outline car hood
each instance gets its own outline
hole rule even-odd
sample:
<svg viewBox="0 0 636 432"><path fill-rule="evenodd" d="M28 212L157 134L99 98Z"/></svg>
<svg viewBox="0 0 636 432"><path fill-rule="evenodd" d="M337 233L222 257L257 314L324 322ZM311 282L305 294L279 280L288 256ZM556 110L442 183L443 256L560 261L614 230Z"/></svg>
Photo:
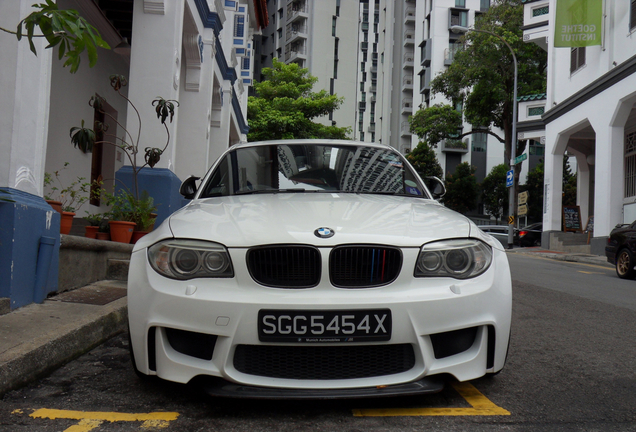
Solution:
<svg viewBox="0 0 636 432"><path fill-rule="evenodd" d="M433 240L448 238L464 238L470 235L471 223L467 218L446 208L434 201L418 198L364 194L306 193L278 193L222 197L197 200L172 215L169 219L169 226L174 237L199 239L217 242L229 247L248 247L254 245L296 243L320 246L332 246L345 243L369 243L416 247ZM328 227L336 232L332 238L319 238L313 233L320 227Z"/></svg>

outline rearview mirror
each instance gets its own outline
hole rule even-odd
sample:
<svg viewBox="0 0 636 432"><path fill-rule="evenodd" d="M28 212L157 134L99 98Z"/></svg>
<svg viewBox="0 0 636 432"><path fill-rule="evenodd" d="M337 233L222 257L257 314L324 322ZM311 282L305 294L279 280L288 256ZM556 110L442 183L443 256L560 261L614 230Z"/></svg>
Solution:
<svg viewBox="0 0 636 432"><path fill-rule="evenodd" d="M181 184L179 192L182 195L187 199L193 199L195 195L197 190L196 181L200 179L200 177L190 176Z"/></svg>
<svg viewBox="0 0 636 432"><path fill-rule="evenodd" d="M445 195L446 191L445 185L440 179L435 176L426 176L426 185L429 190L433 196L434 199L439 199Z"/></svg>

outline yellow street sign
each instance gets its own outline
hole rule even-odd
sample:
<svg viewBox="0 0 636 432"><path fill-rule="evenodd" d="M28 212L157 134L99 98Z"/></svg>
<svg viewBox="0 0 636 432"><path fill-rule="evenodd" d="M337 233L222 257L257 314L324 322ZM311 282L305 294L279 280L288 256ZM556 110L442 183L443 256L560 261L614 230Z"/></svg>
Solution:
<svg viewBox="0 0 636 432"><path fill-rule="evenodd" d="M513 225L515 221L515 219L514 215L510 215L508 219L508 223L509 225Z"/></svg>
<svg viewBox="0 0 636 432"><path fill-rule="evenodd" d="M529 195L527 191L526 191L518 194L518 204L526 204L528 199Z"/></svg>
<svg viewBox="0 0 636 432"><path fill-rule="evenodd" d="M526 204L522 204L518 206L518 209L517 213L520 217L521 216L527 215L528 211L528 207Z"/></svg>

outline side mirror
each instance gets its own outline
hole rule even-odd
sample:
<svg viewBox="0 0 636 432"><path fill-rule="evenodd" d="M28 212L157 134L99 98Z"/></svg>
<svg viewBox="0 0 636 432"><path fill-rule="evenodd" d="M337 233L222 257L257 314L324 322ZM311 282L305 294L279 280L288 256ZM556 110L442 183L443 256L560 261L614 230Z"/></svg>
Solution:
<svg viewBox="0 0 636 432"><path fill-rule="evenodd" d="M426 185L429 190L432 194L434 199L439 199L445 195L446 189L444 183L438 178L434 176L426 176Z"/></svg>
<svg viewBox="0 0 636 432"><path fill-rule="evenodd" d="M197 190L196 181L200 179L200 177L190 176L181 184L179 192L182 195L187 199L193 199L195 195Z"/></svg>

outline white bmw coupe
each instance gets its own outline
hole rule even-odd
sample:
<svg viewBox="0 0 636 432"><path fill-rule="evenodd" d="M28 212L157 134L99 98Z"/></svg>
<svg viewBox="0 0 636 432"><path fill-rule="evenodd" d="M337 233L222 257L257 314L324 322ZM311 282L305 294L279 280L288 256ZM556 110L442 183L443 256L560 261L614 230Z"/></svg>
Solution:
<svg viewBox="0 0 636 432"><path fill-rule="evenodd" d="M183 383L198 379L212 395L264 398L324 398L381 396L437 392L443 388L443 375L464 381L499 372L504 366L508 350L511 320L511 275L503 245L478 229L472 221L435 201L444 188L438 180L432 193L403 156L389 146L349 141L313 140L290 140L239 144L227 149L198 185L195 176L184 181L180 193L193 200L136 243L131 259L128 286L128 307L132 360L137 374Z"/></svg>

